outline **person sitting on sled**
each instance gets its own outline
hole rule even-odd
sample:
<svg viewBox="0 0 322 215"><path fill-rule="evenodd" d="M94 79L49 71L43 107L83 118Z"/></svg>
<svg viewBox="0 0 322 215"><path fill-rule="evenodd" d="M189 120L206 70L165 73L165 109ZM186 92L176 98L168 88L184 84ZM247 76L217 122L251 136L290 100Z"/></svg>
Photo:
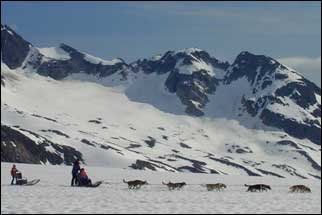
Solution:
<svg viewBox="0 0 322 215"><path fill-rule="evenodd" d="M92 183L91 179L89 179L86 172L84 168L82 168L80 169L79 178L79 186L91 186L92 184Z"/></svg>

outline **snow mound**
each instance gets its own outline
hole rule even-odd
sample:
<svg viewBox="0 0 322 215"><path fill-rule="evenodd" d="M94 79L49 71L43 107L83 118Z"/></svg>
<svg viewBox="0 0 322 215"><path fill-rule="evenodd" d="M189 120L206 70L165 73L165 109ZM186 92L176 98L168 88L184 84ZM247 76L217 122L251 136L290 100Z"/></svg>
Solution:
<svg viewBox="0 0 322 215"><path fill-rule="evenodd" d="M200 52L204 50L197 48L184 48L186 49L182 49L174 52L174 54L182 53L186 53L186 54L190 55L195 52Z"/></svg>
<svg viewBox="0 0 322 215"><path fill-rule="evenodd" d="M71 59L70 55L62 49L59 47L49 47L47 48L38 48L39 52L45 56L45 57L58 60L67 60Z"/></svg>
<svg viewBox="0 0 322 215"><path fill-rule="evenodd" d="M188 65L187 64L183 64L183 59L179 60L177 63L175 68L178 69L179 73L182 74L188 75L192 75L193 72L196 72L202 70L206 71L211 77L215 76L214 67L201 60L197 59L194 57L192 64Z"/></svg>
<svg viewBox="0 0 322 215"><path fill-rule="evenodd" d="M118 63L122 63L122 60L117 58L110 61L101 59L102 58L95 57L89 54L85 53L83 53L84 55L84 59L89 62L95 64L110 65L114 65Z"/></svg>

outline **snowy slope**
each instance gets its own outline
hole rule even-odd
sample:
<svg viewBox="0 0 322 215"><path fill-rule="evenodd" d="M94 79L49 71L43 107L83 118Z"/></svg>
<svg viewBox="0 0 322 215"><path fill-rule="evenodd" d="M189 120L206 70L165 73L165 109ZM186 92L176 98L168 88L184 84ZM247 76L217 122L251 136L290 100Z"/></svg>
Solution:
<svg viewBox="0 0 322 215"><path fill-rule="evenodd" d="M295 71L269 57L242 52L231 65L227 62L222 62L201 49L193 48L167 52L148 59L141 59L129 64L120 59L107 61L79 51L65 44L55 48L35 48L7 26L1 26L2 47L1 52L1 142L2 160L16 162L63 164L70 165L77 157L88 165L181 172L187 172L260 176L269 175L277 177L292 177L321 179L321 90Z"/></svg>
<svg viewBox="0 0 322 215"><path fill-rule="evenodd" d="M84 53L85 57L84 58L85 60L90 62L94 64L110 65L113 65L117 63L121 63L123 62L119 59L114 59L110 61L104 60L100 58L96 57L93 56L88 54Z"/></svg>
<svg viewBox="0 0 322 215"><path fill-rule="evenodd" d="M283 214L288 213L293 214L298 213L321 214L321 185L319 181L313 180L279 179L272 177L223 176L199 174L175 173L163 173L159 172L126 170L94 167L86 167L87 171L92 180L105 180L106 183L95 189L81 188L73 188L69 186L70 180L70 167L54 166L26 165L18 164L17 168L29 179L40 178L40 183L32 187L18 187L9 185L11 179L9 175L11 164L1 163L1 214L18 213L108 213L114 214L119 213L133 214L158 213L199 213L213 214L222 213L249 213L274 214L279 213ZM242 184L260 183L270 184L272 191L261 193L248 193ZM147 180L150 185L144 186L139 190L133 191L128 190L126 184L122 183L122 179L131 180L136 179ZM209 192L199 184L218 183L226 183L227 189L222 192ZM304 184L312 189L311 194L288 193L288 188L295 184ZM179 191L170 191L160 183L169 181L178 182L185 181L188 185Z"/></svg>
<svg viewBox="0 0 322 215"><path fill-rule="evenodd" d="M20 132L36 142L42 143L45 138L56 144L72 147L82 153L85 163L89 165L126 168L130 166L134 168L148 168L156 170L199 172L225 174L258 175L270 174L280 177L296 176L306 178L321 177L321 172L317 169L321 159L319 148L307 140L296 140L283 132L277 131L266 132L262 130L248 129L235 120L222 118L196 118L164 112L155 107L144 102L133 102L125 92L118 88L105 86L95 83L69 80L58 81L40 76L34 73L27 73L11 70L3 64L1 72L6 78L6 86L1 89L2 96L1 105L2 124ZM277 143L282 140L295 141L296 149ZM49 145L46 150L59 154ZM140 93L132 86L131 91ZM155 86L151 86L152 93Z"/></svg>
<svg viewBox="0 0 322 215"><path fill-rule="evenodd" d="M40 48L38 49L40 53L44 55L45 57L54 59L59 60L69 60L71 58L69 54L60 48L58 47L50 47L48 48Z"/></svg>

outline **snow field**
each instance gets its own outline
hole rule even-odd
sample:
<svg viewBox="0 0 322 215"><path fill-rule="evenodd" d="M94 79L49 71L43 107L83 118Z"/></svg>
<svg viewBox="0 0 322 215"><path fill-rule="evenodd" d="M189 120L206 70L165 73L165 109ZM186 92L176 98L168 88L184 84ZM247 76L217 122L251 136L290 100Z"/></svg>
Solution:
<svg viewBox="0 0 322 215"><path fill-rule="evenodd" d="M110 86L108 82L101 85L96 83L71 80L57 81L31 73L21 73L11 70L2 63L0 72L6 77L6 87L1 88L1 123L10 126L37 142L41 142L43 138L37 138L27 131L34 132L58 144L70 146L82 152L86 164L90 166L97 166L127 168L138 160L147 160L148 158L159 161L176 168L193 165L189 161L175 157L178 156L204 162L206 170L213 169L222 173L247 175L245 170L215 161L206 157L211 152L215 158L231 157L230 161L243 166L257 174L261 174L256 168L276 173L285 177L296 177L293 173L273 166L284 164L296 168L297 173L308 178L313 178L312 174L320 177L321 173L312 167L306 158L292 148L275 144L284 133L277 131L269 131L259 123L253 121L246 117L239 122L234 119L235 110L226 98L220 97L221 93L216 94L212 97L219 103L211 103L206 111L209 117L198 118L182 115L183 107L176 95L169 95L162 86L167 76L147 75L140 74L135 83L130 84L122 89ZM304 148L317 164L321 162L321 155L319 147L309 141L296 139L288 136L284 140L293 140L299 147L306 146L311 147L312 151ZM237 154L228 152L236 145L241 148L248 147L253 153ZM241 99L240 87L246 85L243 80L235 84L233 98ZM149 136L155 138L156 142L154 147L149 147L145 142ZM43 131L48 129L60 131L69 136L70 138ZM82 138L100 144L94 147L81 143ZM122 151L122 155L113 150L102 149L100 145L111 146ZM131 151L127 148L132 144L141 145ZM90 123L89 120L94 120L100 118L100 124ZM34 115L55 119L56 123ZM183 148L179 143L183 143L192 148ZM47 146L47 150L53 152L53 148ZM224 91L224 88L217 88L218 92Z"/></svg>
<svg viewBox="0 0 322 215"><path fill-rule="evenodd" d="M89 175L94 181L102 179L112 184L104 184L97 188L81 188L69 186L71 178L71 167L61 166L49 166L18 164L17 168L29 179L40 178L41 182L35 186L29 187L10 186L10 170L12 163L1 163L1 213L133 213L137 214L142 213L255 213L321 213L321 185L318 181L312 180L279 179L268 177L224 176L201 174L168 173L145 171L126 170L100 167L86 167ZM245 183L249 184L256 183L264 183L272 185L272 192L246 193L246 187L241 186ZM153 185L143 186L140 190L128 190L127 185L122 183L122 179L131 180L137 179L146 180ZM304 184L312 188L312 194L295 194L288 193L288 187L294 184ZM198 184L206 183L216 183L223 182L229 187L223 192L210 192ZM169 191L165 186L161 184L162 180L166 182L170 180L174 182L185 181L188 185L179 191Z"/></svg>

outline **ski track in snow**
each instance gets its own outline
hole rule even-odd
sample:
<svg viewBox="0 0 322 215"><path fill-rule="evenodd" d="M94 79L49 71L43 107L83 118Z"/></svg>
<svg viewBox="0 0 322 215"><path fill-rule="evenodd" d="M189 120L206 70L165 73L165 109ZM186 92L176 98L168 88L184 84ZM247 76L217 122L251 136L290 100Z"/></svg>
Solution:
<svg viewBox="0 0 322 215"><path fill-rule="evenodd" d="M37 177L41 179L40 183L31 187L10 186L10 163L1 163L1 213L133 213L137 214L144 213L317 213L321 213L321 184L317 181L312 180L278 179L269 177L225 176L201 174L166 173L115 169L92 167L87 167L88 174L94 181L102 179L113 184L104 184L97 188L75 188L69 187L71 167L61 166L49 166L18 164L17 166L30 180ZM245 183L266 183L272 185L272 191L259 193L246 193L246 188L241 185ZM312 188L312 194L294 194L288 193L288 186L296 183L306 184ZM127 185L121 182L124 177L126 180L145 179L153 185L143 186L140 190L128 190ZM209 192L203 187L196 184L205 183L215 183L224 182L229 186L224 192ZM164 186L159 184L163 181L185 181L189 184L181 191L170 191Z"/></svg>

